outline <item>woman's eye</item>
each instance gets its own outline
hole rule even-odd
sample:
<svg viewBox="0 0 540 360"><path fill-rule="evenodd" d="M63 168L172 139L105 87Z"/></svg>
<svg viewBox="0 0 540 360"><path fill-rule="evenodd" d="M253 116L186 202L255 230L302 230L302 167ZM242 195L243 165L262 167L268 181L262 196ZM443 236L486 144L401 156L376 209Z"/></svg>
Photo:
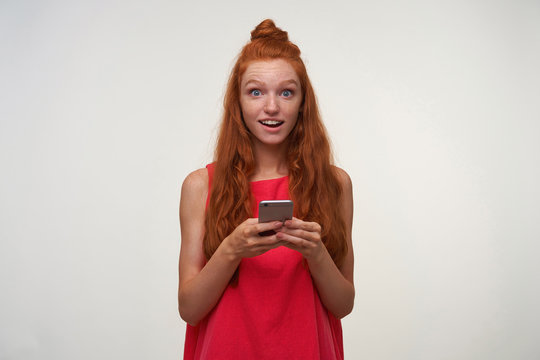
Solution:
<svg viewBox="0 0 540 360"><path fill-rule="evenodd" d="M288 97L292 96L292 91L288 90L284 90L282 93L282 94L284 97Z"/></svg>
<svg viewBox="0 0 540 360"><path fill-rule="evenodd" d="M261 94L260 90L254 89L250 91L250 94L254 96L260 96Z"/></svg>

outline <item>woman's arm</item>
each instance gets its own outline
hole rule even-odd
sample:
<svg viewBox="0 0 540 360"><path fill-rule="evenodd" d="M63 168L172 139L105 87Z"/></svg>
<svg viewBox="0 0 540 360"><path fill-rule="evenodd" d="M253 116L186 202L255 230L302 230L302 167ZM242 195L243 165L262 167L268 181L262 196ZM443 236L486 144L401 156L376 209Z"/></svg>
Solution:
<svg viewBox="0 0 540 360"><path fill-rule="evenodd" d="M312 277L317 288L322 302L331 313L339 319L351 313L354 303L355 292L353 278L354 262L351 231L352 233L353 208L352 185L350 178L345 171L338 169L339 175L343 190L341 205L347 232L347 240L348 251L340 268L336 266L321 240L320 234L321 230L319 223L305 222L296 218L285 222L285 227L277 234L277 238L290 242L286 246L302 253L307 260Z"/></svg>
<svg viewBox="0 0 540 360"><path fill-rule="evenodd" d="M206 169L200 169L187 176L182 186L180 205L181 247L179 262L179 278L178 301L180 315L188 324L195 325L214 307L239 263L219 252L207 264L202 247L204 232L205 205L208 188L208 175Z"/></svg>
<svg viewBox="0 0 540 360"><path fill-rule="evenodd" d="M268 230L276 230L283 226L281 222L258 224L257 219L248 219L238 226L230 235L226 237L211 258L206 262L203 249L204 223L206 199L208 191L208 175L206 169L199 169L187 176L182 186L180 206L180 219L182 240L179 263L179 278L178 303L180 316L190 325L195 325L208 314L217 303L243 257L256 256L283 244L275 236L261 237L257 233Z"/></svg>

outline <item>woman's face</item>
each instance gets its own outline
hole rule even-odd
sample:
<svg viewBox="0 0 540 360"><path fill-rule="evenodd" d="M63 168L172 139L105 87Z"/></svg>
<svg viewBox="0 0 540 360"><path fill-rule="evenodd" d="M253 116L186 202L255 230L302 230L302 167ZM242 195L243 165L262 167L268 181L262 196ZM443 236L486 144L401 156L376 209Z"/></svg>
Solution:
<svg viewBox="0 0 540 360"><path fill-rule="evenodd" d="M240 103L245 123L257 142L269 145L275 145L283 143L296 124L302 99L302 91L299 78L291 65L283 59L264 61L255 61L248 66L242 77L240 91Z"/></svg>

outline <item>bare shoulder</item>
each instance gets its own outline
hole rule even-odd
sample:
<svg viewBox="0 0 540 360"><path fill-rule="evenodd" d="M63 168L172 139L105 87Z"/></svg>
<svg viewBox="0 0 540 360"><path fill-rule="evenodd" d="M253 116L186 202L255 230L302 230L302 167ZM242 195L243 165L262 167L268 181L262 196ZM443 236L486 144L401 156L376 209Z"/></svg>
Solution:
<svg viewBox="0 0 540 360"><path fill-rule="evenodd" d="M194 214L204 214L205 205L208 192L208 176L207 169L203 168L194 171L187 175L182 185L180 201L180 207L181 217L191 218Z"/></svg>
<svg viewBox="0 0 540 360"><path fill-rule="evenodd" d="M336 166L333 166L334 169L342 186L344 191L352 191L352 182L350 177L346 171Z"/></svg>
<svg viewBox="0 0 540 360"><path fill-rule="evenodd" d="M206 168L202 168L194 171L187 175L182 185L182 195L191 196L189 195L201 196L207 193L208 189L208 181L209 181L207 169Z"/></svg>

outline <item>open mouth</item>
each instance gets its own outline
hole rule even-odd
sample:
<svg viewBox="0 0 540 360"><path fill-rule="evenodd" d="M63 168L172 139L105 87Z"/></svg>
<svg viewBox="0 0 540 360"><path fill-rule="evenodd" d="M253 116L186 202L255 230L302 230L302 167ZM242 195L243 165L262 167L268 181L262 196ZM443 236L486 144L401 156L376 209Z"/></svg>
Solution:
<svg viewBox="0 0 540 360"><path fill-rule="evenodd" d="M272 128L276 128L280 126L284 123L284 121L272 120L262 120L258 122L265 126Z"/></svg>

